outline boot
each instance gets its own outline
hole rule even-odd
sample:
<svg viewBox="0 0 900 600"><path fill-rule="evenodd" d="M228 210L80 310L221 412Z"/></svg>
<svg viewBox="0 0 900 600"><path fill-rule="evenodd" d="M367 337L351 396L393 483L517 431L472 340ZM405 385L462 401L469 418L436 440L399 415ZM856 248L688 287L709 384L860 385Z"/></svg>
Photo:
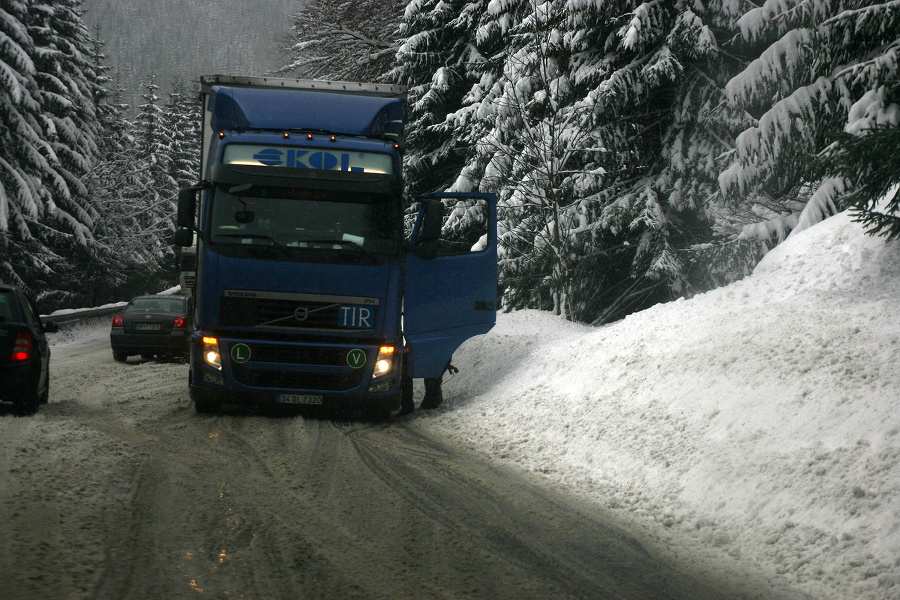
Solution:
<svg viewBox="0 0 900 600"><path fill-rule="evenodd" d="M441 379L440 377L438 378L427 378L424 380L425 388L425 393L422 401L420 404L420 408L427 409L437 408L442 402Z"/></svg>

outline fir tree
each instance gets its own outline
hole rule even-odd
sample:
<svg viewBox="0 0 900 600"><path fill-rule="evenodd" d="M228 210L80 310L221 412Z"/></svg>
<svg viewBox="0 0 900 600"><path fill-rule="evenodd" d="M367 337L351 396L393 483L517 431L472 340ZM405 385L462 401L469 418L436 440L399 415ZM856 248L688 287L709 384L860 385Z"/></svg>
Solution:
<svg viewBox="0 0 900 600"><path fill-rule="evenodd" d="M481 19L485 13L484 3L460 0L448 2L440 0L414 0L407 5L400 28L403 41L397 53L395 67L390 77L400 84L408 87L410 118L408 129L405 169L408 192L413 196L445 190L453 186L470 155L475 132L446 122L447 116L461 110L466 96L488 66L487 61L475 41Z"/></svg>
<svg viewBox="0 0 900 600"><path fill-rule="evenodd" d="M174 232L174 217L177 205L178 182L173 174L173 131L168 127L171 123L165 106L160 103L161 98L155 94L159 89L152 76L145 88L134 124L136 132L134 154L136 172L130 192L130 200L135 237L133 241L140 244L133 247L135 260L144 260L149 271L161 269L165 263L172 263L173 254L169 239Z"/></svg>
<svg viewBox="0 0 900 600"><path fill-rule="evenodd" d="M890 240L900 238L900 192L897 187L900 182L900 129L897 122L900 115L900 107L895 104L890 107L889 123L873 124L857 134L845 133L825 152L820 159L826 170L845 184L849 191L842 195L841 202L852 209L856 219L865 225L870 233L883 236ZM869 98L862 101L868 103Z"/></svg>
<svg viewBox="0 0 900 600"><path fill-rule="evenodd" d="M97 130L94 100L99 88L98 73L91 61L91 40L81 20L80 0L63 0L53 3L5 2L0 8L0 144L0 277L51 295L67 292L58 274L75 246L90 252L96 243L92 232L97 216L81 179L88 171L97 151L95 139Z"/></svg>
<svg viewBox="0 0 900 600"><path fill-rule="evenodd" d="M634 2L626 12L621 4L522 0L491 4L476 35L479 42L492 44L491 52L480 46L481 53L499 58L488 62L466 99L469 104L448 117L446 127L453 127L456 137L469 140L472 151L455 187L493 189L500 191L502 222L501 278L507 283L506 305L547 307L576 319L605 322L658 301L683 288L689 270L679 249L712 237L709 220L696 201L696 195L713 193L716 186L716 165L685 140L703 134L707 151L727 150L728 128L715 110L725 81L714 28L729 18L719 13L695 14L687 3Z"/></svg>
<svg viewBox="0 0 900 600"><path fill-rule="evenodd" d="M173 85L166 108L166 128L169 132L172 142L171 151L171 179L175 181L176 190L195 184L200 176L201 134L200 130L201 116L201 107L198 99L199 93L188 89L182 80L176 80Z"/></svg>
<svg viewBox="0 0 900 600"><path fill-rule="evenodd" d="M744 111L753 122L737 136L735 146L719 179L726 196L744 203L749 196L755 203L758 223L750 223L744 233L748 236L767 237L777 242L801 223L804 227L832 213L841 205L840 196L849 193L859 203L861 190L846 180L823 179L822 163L815 160L847 126L853 105L868 93L882 93L886 105L897 101L897 53L900 46L900 6L896 2L801 0L787 2L771 0L743 15L737 23L740 43L762 49L756 58L727 84L728 102L734 110ZM838 171L846 173L847 162Z"/></svg>
<svg viewBox="0 0 900 600"><path fill-rule="evenodd" d="M277 72L284 74L291 74L300 78L351 81L381 81L390 68L397 49L397 31L404 4L403 0L382 0L344 1L312 0L303 4L296 13L290 37L292 44L287 50L292 60Z"/></svg>

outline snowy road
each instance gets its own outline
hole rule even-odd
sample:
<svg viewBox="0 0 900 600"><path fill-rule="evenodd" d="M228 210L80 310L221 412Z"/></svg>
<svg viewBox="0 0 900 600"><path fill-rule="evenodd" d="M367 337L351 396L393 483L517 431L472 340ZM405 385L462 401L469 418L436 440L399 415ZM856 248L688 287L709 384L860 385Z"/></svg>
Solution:
<svg viewBox="0 0 900 600"><path fill-rule="evenodd" d="M54 348L52 401L32 419L0 415L0 599L117 599L239 598L274 600L284 598L717 598L742 597L693 577L687 568L668 568L589 509L433 437L414 420L373 423L233 414L210 417L196 416L186 396L186 365L136 361L122 366L112 360L104 330L97 329L89 338ZM758 589L766 599L778 596Z"/></svg>

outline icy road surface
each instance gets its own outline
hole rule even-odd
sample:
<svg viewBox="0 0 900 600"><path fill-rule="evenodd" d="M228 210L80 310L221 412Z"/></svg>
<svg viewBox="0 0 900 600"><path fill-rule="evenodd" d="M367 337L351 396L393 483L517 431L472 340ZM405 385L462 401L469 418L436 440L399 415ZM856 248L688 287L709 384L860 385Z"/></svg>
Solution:
<svg viewBox="0 0 900 600"><path fill-rule="evenodd" d="M560 598L615 599L787 597L743 577L740 590L693 575L691 565L667 565L588 508L436 438L415 418L374 423L235 414L196 416L186 394L186 364L130 361L126 366L113 362L105 329L98 327L84 338L53 349L51 401L34 418L15 418L7 411L0 415L0 596L4 600L239 598L267 600L290 599Z"/></svg>

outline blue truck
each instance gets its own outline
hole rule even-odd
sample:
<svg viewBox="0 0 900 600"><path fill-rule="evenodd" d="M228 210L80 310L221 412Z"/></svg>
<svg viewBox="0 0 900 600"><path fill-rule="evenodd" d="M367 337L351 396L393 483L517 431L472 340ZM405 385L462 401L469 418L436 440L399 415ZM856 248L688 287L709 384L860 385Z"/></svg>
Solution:
<svg viewBox="0 0 900 600"><path fill-rule="evenodd" d="M412 378L440 378L454 352L467 338L488 332L495 322L497 299L496 198L491 194L467 193L442 194L405 201L402 168L407 107L405 89L392 85L212 75L201 77L200 97L203 107L201 172L198 184L179 191L176 242L195 256L194 314L189 377L190 394L198 413L216 412L223 404L322 407L386 415L412 402Z"/></svg>

